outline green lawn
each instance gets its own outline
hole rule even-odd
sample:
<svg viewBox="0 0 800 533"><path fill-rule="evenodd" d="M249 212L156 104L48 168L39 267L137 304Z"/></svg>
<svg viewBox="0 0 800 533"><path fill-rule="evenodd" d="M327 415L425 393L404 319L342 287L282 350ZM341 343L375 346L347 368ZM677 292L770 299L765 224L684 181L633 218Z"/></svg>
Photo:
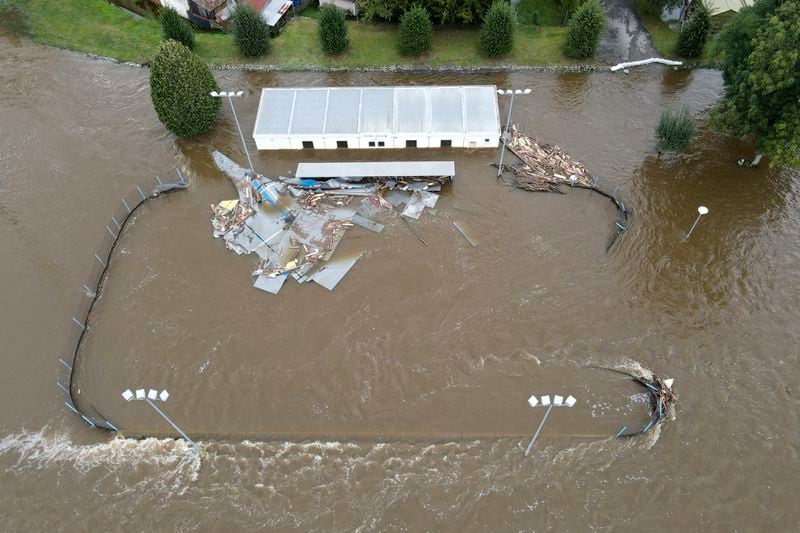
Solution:
<svg viewBox="0 0 800 533"><path fill-rule="evenodd" d="M681 60L685 62L707 64L714 62L710 53L713 34L709 39L701 56L694 60L687 60L678 56L675 52L677 44L679 32L671 29L667 23L660 19L658 15L653 14L650 6L653 4L648 0L634 0L634 5L647 31L651 34L654 47L658 50L662 57L672 59Z"/></svg>
<svg viewBox="0 0 800 533"><path fill-rule="evenodd" d="M196 53L207 62L214 64L256 63L273 64L288 70L314 66L333 67L359 67L401 65L440 66L468 66L502 64L546 66L580 64L563 56L560 51L567 33L564 27L520 26L512 55L498 60L488 60L478 53L478 29L473 27L439 27L435 29L432 50L420 58L405 58L396 49L397 26L348 21L351 43L350 49L341 56L332 58L322 53L317 40L315 19L301 16L290 22L280 36L273 40L273 47L269 55L259 59L245 58L238 53L230 36L220 32L196 31ZM110 57L125 61L148 62L161 39L160 25L153 19L138 19L103 0L0 0L0 16L4 6L16 6L23 12L25 25L34 41L42 44Z"/></svg>

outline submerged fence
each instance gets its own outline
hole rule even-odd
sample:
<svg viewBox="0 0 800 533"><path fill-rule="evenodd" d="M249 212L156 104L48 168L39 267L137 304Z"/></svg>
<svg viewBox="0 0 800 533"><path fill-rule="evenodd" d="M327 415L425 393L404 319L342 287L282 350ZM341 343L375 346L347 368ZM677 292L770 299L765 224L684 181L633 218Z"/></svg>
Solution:
<svg viewBox="0 0 800 533"><path fill-rule="evenodd" d="M619 195L619 184L607 188L600 177L592 177L592 187L577 184L572 186L588 189L608 198L613 202L617 209L616 217L613 228L613 233L606 247L606 253L608 253L612 246L616 243L622 232L628 229L632 212L626 205Z"/></svg>
<svg viewBox="0 0 800 533"><path fill-rule="evenodd" d="M69 352L58 357L59 364L62 366L61 377L56 383L65 395L64 404L72 412L76 414L91 427L105 429L111 431L119 431L117 427L104 416L95 405L76 402L73 381L75 375L76 361L85 334L89 328L89 321L92 310L101 292L114 249L127 223L139 207L151 200L173 191L186 189L188 185L178 170L178 182L165 183L157 176L151 189L146 193L142 186L137 185L133 191L122 198L108 224L102 231L103 237L91 260L93 266L81 288L84 296L71 318L72 328L68 344Z"/></svg>

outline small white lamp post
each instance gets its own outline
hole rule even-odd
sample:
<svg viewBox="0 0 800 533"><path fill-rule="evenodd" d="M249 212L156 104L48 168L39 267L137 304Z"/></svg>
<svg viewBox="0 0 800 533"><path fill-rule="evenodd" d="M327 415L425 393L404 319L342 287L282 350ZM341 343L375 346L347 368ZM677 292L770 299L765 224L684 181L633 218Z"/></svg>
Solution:
<svg viewBox="0 0 800 533"><path fill-rule="evenodd" d="M531 89L528 88L524 89L518 89L514 90L508 89L504 90L499 88L496 92L500 95L511 95L511 99L510 101L507 121L500 146L500 158L497 176L500 177L503 171L503 162L506 143L508 139L508 132L514 100L514 96L518 94L526 95L531 93Z"/></svg>
<svg viewBox="0 0 800 533"><path fill-rule="evenodd" d="M709 211L707 207L703 206L698 206L698 215L692 226L687 234L683 240L688 241L693 231L699 222L702 216L706 215Z"/></svg>
<svg viewBox="0 0 800 533"><path fill-rule="evenodd" d="M529 454L539 434L553 407L573 407L577 401L574 397L570 395L565 399L559 395L554 395L551 400L551 395L543 395L540 400L533 394L528 400L529 405L533 408L539 406L548 408L542 420L532 438L526 450L525 454L526 458Z"/></svg>
<svg viewBox="0 0 800 533"><path fill-rule="evenodd" d="M167 401L170 395L165 389L160 392L154 389L144 390L146 389L137 389L135 393L128 389L122 393L122 397L127 401L138 400L143 400L148 404L165 420L188 442L199 455L200 450L196 443L191 439L153 402L159 400L163 402Z"/></svg>
<svg viewBox="0 0 800 533"><path fill-rule="evenodd" d="M227 98L230 104L240 138L244 148L248 161L250 171L254 170L253 165L238 119L232 99L234 97L242 97L244 94L243 90L234 92L232 91L227 92L223 91L219 92L213 91L209 93L212 97Z"/></svg>

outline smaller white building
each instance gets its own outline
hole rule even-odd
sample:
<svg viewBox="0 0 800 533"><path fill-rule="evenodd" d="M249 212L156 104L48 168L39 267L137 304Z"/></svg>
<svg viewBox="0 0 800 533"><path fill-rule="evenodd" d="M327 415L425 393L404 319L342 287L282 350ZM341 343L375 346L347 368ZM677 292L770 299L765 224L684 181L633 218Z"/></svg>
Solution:
<svg viewBox="0 0 800 533"><path fill-rule="evenodd" d="M496 86L481 86L338 87L334 88L262 88L253 137L259 150L300 149L407 148L457 147L462 148L493 148L499 145L500 125Z"/></svg>

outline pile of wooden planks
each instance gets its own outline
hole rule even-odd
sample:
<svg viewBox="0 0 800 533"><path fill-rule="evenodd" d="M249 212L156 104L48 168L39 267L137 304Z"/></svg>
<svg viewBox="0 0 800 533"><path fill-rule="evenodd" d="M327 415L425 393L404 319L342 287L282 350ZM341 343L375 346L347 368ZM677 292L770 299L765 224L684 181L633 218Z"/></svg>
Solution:
<svg viewBox="0 0 800 533"><path fill-rule="evenodd" d="M515 176L517 187L530 191L561 192L558 186L564 184L575 186L592 187L593 183L589 173L585 166L564 152L557 146L543 143L518 131L515 126L511 126L510 130L511 138L506 147L521 160L521 164L511 166Z"/></svg>

